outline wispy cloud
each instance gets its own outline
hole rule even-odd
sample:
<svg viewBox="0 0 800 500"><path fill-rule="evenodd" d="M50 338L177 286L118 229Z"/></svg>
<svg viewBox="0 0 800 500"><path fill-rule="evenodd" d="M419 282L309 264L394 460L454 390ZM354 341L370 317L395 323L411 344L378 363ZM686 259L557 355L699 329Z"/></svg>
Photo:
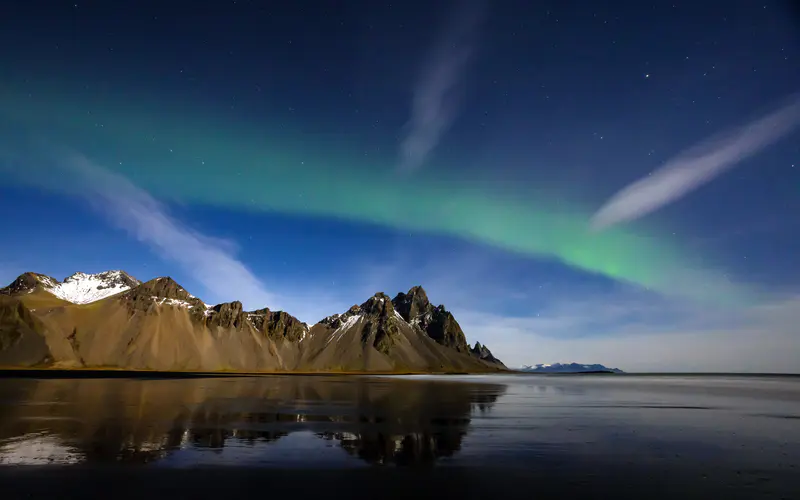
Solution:
<svg viewBox="0 0 800 500"><path fill-rule="evenodd" d="M479 0L465 0L459 7L452 20L445 29L438 43L433 49L414 88L410 120L406 126L407 134L401 144L401 154L400 169L405 170L412 170L420 167L452 124L458 111L462 76L473 54L477 28L483 17L483 2Z"/></svg>
<svg viewBox="0 0 800 500"><path fill-rule="evenodd" d="M194 279L205 288L210 297L221 300L240 300L247 306L254 307L273 306L277 305L276 297L266 289L265 285L234 255L235 247L233 243L204 235L183 224L169 214L166 208L149 194L121 175L96 164L81 155L73 154L66 159L64 166L77 176L83 185L86 198L115 225L126 230L138 240L150 246L163 258L178 264Z"/></svg>
<svg viewBox="0 0 800 500"><path fill-rule="evenodd" d="M487 344L497 356L511 367L526 364L563 362L600 363L629 371L766 372L795 373L800 372L800 362L795 354L800 348L800 339L796 326L800 320L800 297L789 297L766 306L758 306L737 311L732 310L712 312L699 308L682 307L680 314L674 314L667 319L654 307L655 316L636 314L636 319L631 319L624 309L639 307L634 303L616 302L616 298L599 296L572 309L568 298L560 305L537 316L508 316L479 311L463 312L457 317L470 338ZM592 332L579 336L578 332ZM616 312L608 313L609 306Z"/></svg>
<svg viewBox="0 0 800 500"><path fill-rule="evenodd" d="M744 126L704 141L669 161L655 173L634 182L616 193L594 214L591 223L595 231L641 217L682 197L788 134L800 123L800 97L795 96L779 109Z"/></svg>

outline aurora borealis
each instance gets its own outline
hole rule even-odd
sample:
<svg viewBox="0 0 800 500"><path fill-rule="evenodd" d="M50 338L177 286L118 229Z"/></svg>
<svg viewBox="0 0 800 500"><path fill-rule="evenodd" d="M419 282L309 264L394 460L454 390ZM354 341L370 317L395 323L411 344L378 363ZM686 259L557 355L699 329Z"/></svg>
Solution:
<svg viewBox="0 0 800 500"><path fill-rule="evenodd" d="M256 139L259 131L229 122L224 129L214 129L214 121L186 120L185 115L157 112L157 102L148 106L140 100L135 108L120 100L81 103L77 99L36 93L44 98L13 95L3 108L11 111L22 103L19 113L34 130L51 130L51 137L71 137L62 142L133 180L156 196L192 203L346 219L411 231L441 232L536 257L551 257L576 268L666 292L690 295L719 294L723 287L718 276L704 275L702 281L682 282L677 273L691 265L691 256L683 255L673 243L626 229L594 234L587 229L591 209L554 193L529 198L480 186L480 180L429 177L421 183L418 176L399 175L391 170L390 159L375 166L361 159L353 162L322 150L305 155L299 136L293 146L274 141ZM43 158L44 168L55 168L56 176L20 177L24 181L58 180L55 189L69 188L58 175L58 158ZM83 117L51 125L53 116L76 117L78 108L87 110ZM95 150L91 144L103 144Z"/></svg>
<svg viewBox="0 0 800 500"><path fill-rule="evenodd" d="M742 8L722 13L708 5L622 2L601 13L591 1L568 6L553 2L533 12L520 0L475 9L454 31L447 31L461 4L444 2L428 8L356 2L340 9L311 2L308 7L212 4L194 9L148 1L137 6L81 4L49 6L53 18L40 19L38 1L9 8L0 41L0 170L6 213L27 202L8 233L14 242L0 268L8 276L27 270L29 254L20 241L57 235L64 255L78 255L58 266L117 268L89 257L83 242L94 238L118 249L145 274L167 265L145 245L115 231L100 211L83 212L91 180L69 167L74 154L133 183L175 213L176 223L205 237L226 239L244 255L242 264L266 283L317 283L328 294L361 300L335 284L353 260L388 269L401 278L379 287L410 286L405 280L450 283L451 267L437 276L426 276L421 270L459 260L464 252L491 271L465 270L451 289L482 297L484 287L533 298L510 301L504 314L531 319L530 333L540 335L552 325L535 319L541 314L569 315L571 301L595 304L598 311L631 309L592 335L639 328L661 331L665 319L660 300L690 304L693 329L726 329L731 324L704 316L705 307L734 311L783 303L796 293L800 159L796 132L754 156L740 170L640 219L595 232L591 216L620 188L651 173L697 142L757 115L800 88L792 32L778 10ZM307 247L270 248L283 232L333 228L340 233ZM49 220L47 215L71 212L81 219L70 233ZM750 22L772 23L773 29L740 36ZM408 141L425 145L406 169ZM401 266L385 253L388 237L404 260ZM633 308L627 290L656 302ZM475 313L482 304L464 303L454 308ZM349 255L347 262L327 255Z"/></svg>

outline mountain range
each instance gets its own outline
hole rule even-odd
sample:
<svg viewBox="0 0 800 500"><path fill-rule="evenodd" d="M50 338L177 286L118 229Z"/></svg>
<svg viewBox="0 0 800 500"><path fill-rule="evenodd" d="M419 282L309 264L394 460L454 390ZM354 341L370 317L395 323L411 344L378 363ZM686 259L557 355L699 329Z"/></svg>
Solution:
<svg viewBox="0 0 800 500"><path fill-rule="evenodd" d="M443 305L434 306L419 285L392 298L379 292L363 303L310 326L284 311L261 309L246 312L238 301L209 306L167 276L142 283L121 270L94 274L76 273L61 282L49 276L27 272L0 290L0 367L96 368L179 371L315 372L487 372L507 369L486 347L477 342L470 347L458 322Z"/></svg>
<svg viewBox="0 0 800 500"><path fill-rule="evenodd" d="M601 364L557 363L553 364L537 364L533 366L525 365L517 371L535 373L579 373L596 372L625 373L617 368L608 368Z"/></svg>

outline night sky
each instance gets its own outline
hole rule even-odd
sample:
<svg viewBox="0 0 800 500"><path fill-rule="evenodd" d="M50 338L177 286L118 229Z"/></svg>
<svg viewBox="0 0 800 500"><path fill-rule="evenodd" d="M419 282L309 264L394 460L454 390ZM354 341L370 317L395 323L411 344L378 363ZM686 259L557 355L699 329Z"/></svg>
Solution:
<svg viewBox="0 0 800 500"><path fill-rule="evenodd" d="M484 342L508 365L562 362L602 363L630 370L800 371L800 11L791 2L713 1L436 1L430 2L106 1L23 1L0 3L0 207L4 214L0 275L3 284L28 270L63 278L72 273L122 269L142 280L168 274L207 302L241 300L247 308L283 308L311 323L382 291L391 295L419 284L456 314L470 341Z"/></svg>

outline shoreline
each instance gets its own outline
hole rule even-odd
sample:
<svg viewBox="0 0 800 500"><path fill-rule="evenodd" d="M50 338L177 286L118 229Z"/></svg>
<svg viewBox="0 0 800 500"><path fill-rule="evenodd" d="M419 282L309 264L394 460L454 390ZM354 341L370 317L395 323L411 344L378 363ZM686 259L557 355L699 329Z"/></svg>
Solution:
<svg viewBox="0 0 800 500"><path fill-rule="evenodd" d="M128 378L133 379L142 378L182 379L189 378L224 378L272 376L383 376L435 375L440 376L479 375L514 375L538 377L574 377L578 376L627 377L712 377L716 376L757 378L758 377L800 377L798 373L735 373L713 372L645 372L641 373L587 372L574 372L538 373L510 370L479 371L475 372L449 371L440 372L426 371L249 371L222 370L218 371L168 370L135 369L111 367L91 367L69 368L41 367L0 367L0 378Z"/></svg>
<svg viewBox="0 0 800 500"><path fill-rule="evenodd" d="M416 375L475 375L498 374L517 374L513 371L459 372L395 371L232 371L149 370L107 367L99 368L59 368L37 367L0 367L0 378L176 378L221 378L275 376L378 376L395 375L399 376Z"/></svg>

